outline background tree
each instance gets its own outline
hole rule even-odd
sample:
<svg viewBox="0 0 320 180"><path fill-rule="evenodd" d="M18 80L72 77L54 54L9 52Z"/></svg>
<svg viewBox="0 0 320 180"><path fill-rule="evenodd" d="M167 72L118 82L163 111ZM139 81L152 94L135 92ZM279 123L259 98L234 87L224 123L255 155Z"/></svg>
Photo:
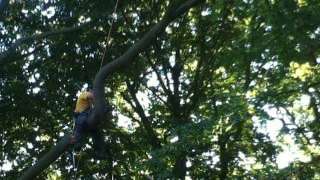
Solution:
<svg viewBox="0 0 320 180"><path fill-rule="evenodd" d="M267 178L288 177L305 179L319 177L319 150L317 146L319 142L319 47L320 29L319 14L320 2L313 0L287 0L263 1L218 0L204 2L168 25L164 32L139 54L134 62L121 69L106 80L105 98L113 107L113 117L111 121L102 121L100 126L108 143L109 159L93 162L89 147L85 147L79 158L78 178L127 178L152 176L157 179L168 178L210 178L231 179L237 177ZM116 1L78 1L51 0L45 1L11 1L2 15L0 47L0 82L1 148L0 177L15 179L20 176L24 169L35 163L38 157L43 156L63 135L71 131L72 123L71 116L77 93L87 83L91 83L99 70L102 57L104 66L120 57L162 19L170 6L169 1L119 1L117 14L111 15ZM41 174L40 179L58 175L68 180L73 176L70 156L66 153ZM308 161L294 160L287 168L280 168L277 159L289 140L308 157ZM274 121L282 123L279 133L274 139L263 127ZM106 40L112 20L111 40L104 56Z"/></svg>

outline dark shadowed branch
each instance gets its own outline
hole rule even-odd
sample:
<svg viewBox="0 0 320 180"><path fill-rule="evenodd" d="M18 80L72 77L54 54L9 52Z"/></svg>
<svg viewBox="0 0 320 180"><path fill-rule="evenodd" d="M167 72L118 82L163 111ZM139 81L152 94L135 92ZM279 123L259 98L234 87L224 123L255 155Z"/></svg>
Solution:
<svg viewBox="0 0 320 180"><path fill-rule="evenodd" d="M127 82L128 91L132 98L133 103L134 101L135 107L132 102L130 104L132 107L137 113L141 119L143 126L148 135L149 141L153 148L156 149L161 148L161 143L152 127L150 118L146 115L142 106L136 96L136 93L132 85L131 86L129 82Z"/></svg>
<svg viewBox="0 0 320 180"><path fill-rule="evenodd" d="M10 0L0 0L0 17L2 14L6 9L8 5L9 1Z"/></svg>
<svg viewBox="0 0 320 180"><path fill-rule="evenodd" d="M156 37L161 33L162 33L167 25L176 18L187 11L193 6L203 1L204 0L189 0L182 4L175 10L170 9L161 21L153 27L144 35L140 41L139 41L121 56L115 60L104 66L97 74L94 81L94 91L96 98L95 107L94 112L90 119L88 123L92 126L96 125L99 121L103 119L104 115L104 110L107 105L104 94L105 94L104 89L104 83L107 77L118 70L127 66L132 63L135 57L142 51L149 46Z"/></svg>
<svg viewBox="0 0 320 180"><path fill-rule="evenodd" d="M70 144L70 134L65 136L57 143L57 144L38 161L35 165L31 167L26 171L24 173L19 179L20 180L27 180L31 179L35 177L39 174L45 169L61 155L67 149Z"/></svg>

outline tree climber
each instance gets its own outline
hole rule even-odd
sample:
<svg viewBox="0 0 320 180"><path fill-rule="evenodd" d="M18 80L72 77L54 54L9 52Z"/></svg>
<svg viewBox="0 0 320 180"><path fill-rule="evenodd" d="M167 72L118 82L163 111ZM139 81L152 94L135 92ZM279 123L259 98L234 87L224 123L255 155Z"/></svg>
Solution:
<svg viewBox="0 0 320 180"><path fill-rule="evenodd" d="M80 151L84 143L85 136L88 134L92 137L94 153L96 158L101 159L106 159L105 146L106 148L105 143L102 135L98 128L96 127L93 128L88 125L87 121L92 111L93 106L94 102L94 94L92 90L88 90L90 91L85 91L81 92L77 100L76 105L74 112L73 118L74 120L74 126L73 135L71 138L71 143L74 144L74 150L78 152Z"/></svg>

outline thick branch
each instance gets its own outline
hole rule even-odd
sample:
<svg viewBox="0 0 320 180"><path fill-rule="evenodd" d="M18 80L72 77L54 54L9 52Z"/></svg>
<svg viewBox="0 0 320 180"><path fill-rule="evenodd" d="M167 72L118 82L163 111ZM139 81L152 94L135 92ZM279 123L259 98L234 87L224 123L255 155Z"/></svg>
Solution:
<svg viewBox="0 0 320 180"><path fill-rule="evenodd" d="M178 7L175 11L169 10L170 13L167 13L164 18L143 36L143 38L139 41L122 55L119 58L104 66L97 74L94 81L94 90L96 98L94 113L89 120L89 125L94 126L103 118L104 114L104 109L106 105L104 93L105 93L104 84L106 78L113 73L117 71L121 68L123 68L133 62L134 58L142 51L150 45L153 40L155 40L158 35L164 31L166 26L173 20L179 16L184 13L190 8L201 2L203 0L189 0Z"/></svg>
<svg viewBox="0 0 320 180"><path fill-rule="evenodd" d="M42 172L45 169L53 162L67 149L70 144L70 135L65 135L58 143L38 161L35 165L31 167L26 171L23 174L19 179L20 180L27 180L32 179Z"/></svg>
<svg viewBox="0 0 320 180"><path fill-rule="evenodd" d="M5 11L9 2L9 0L0 0L0 15Z"/></svg>

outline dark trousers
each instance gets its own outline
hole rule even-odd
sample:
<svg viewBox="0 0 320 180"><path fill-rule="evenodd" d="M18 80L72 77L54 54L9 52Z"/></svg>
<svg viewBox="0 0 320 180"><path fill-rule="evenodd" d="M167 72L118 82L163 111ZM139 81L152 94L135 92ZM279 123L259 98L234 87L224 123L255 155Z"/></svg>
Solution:
<svg viewBox="0 0 320 180"><path fill-rule="evenodd" d="M96 152L101 152L103 149L104 142L103 137L100 131L96 128L89 128L87 121L87 118L88 120L90 114L90 110L89 110L79 113L75 113L74 116L75 123L74 134L76 142L74 146L75 151L80 151L85 142L87 135L89 135L92 137L93 143L93 147Z"/></svg>

